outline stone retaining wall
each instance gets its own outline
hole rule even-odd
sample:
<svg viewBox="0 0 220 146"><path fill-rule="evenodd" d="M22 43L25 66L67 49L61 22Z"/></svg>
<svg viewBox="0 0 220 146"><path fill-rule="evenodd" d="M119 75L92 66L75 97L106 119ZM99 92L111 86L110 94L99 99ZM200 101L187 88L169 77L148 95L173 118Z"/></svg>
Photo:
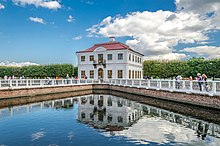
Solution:
<svg viewBox="0 0 220 146"><path fill-rule="evenodd" d="M216 96L210 96L195 94L180 93L174 92L164 91L140 88L135 88L119 86L110 86L110 91L117 91L131 94L135 95L139 95L149 97L151 97L164 100L173 101L181 103L194 105L201 106L205 107L212 108L220 109L220 97Z"/></svg>
<svg viewBox="0 0 220 146"><path fill-rule="evenodd" d="M0 106L6 105L4 106L22 103L34 102L51 99L61 98L81 95L88 94L111 94L111 92L116 91L122 93L127 93L132 95L138 95L143 97L145 97L141 99L152 97L149 99L154 100L152 99L157 99L176 102L191 105L195 105L209 108L214 109L220 109L220 97L214 97L192 94L180 93L164 91L153 90L149 90L141 88L135 88L120 86L111 86L107 84L96 84L90 85L79 85L65 86L42 88L29 88L9 90L10 89L0 90ZM132 100L136 100L134 96ZM21 101L22 98L24 102Z"/></svg>
<svg viewBox="0 0 220 146"><path fill-rule="evenodd" d="M86 90L88 90L92 91L93 87L93 85L72 85L70 86L65 86L49 87L31 88L13 89L8 89L0 90L0 99L5 99L10 98L21 97L25 96L24 97L40 95L51 94L59 93L72 92L82 92Z"/></svg>

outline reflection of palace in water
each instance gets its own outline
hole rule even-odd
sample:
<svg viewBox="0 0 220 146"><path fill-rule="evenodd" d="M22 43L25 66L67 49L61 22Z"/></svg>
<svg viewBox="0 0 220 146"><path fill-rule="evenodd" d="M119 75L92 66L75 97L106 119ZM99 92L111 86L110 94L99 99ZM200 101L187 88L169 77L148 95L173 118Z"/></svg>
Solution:
<svg viewBox="0 0 220 146"><path fill-rule="evenodd" d="M110 95L88 95L90 96L85 96L81 97L78 103L78 120L84 123L87 123L92 125L93 127L98 128L105 129L108 131L116 131L121 130L131 125L139 119L143 114L143 110L141 104L136 103L125 99L120 98Z"/></svg>

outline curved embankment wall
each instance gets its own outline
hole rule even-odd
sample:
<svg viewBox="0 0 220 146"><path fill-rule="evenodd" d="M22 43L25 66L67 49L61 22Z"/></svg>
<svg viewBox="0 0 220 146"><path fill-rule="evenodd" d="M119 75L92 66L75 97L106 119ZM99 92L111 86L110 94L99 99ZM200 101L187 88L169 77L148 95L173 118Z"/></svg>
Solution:
<svg viewBox="0 0 220 146"><path fill-rule="evenodd" d="M149 103L149 101L155 101L152 99L156 99L166 101L170 101L183 104L191 105L195 105L201 107L207 107L205 108L220 110L220 97L214 95L213 97L204 95L194 94L180 93L164 91L153 90L149 90L142 88L134 88L121 86L117 86L105 84L91 84L87 85L78 85L62 86L42 88L33 88L13 89L9 90L9 89L0 90L0 107L10 106L29 103L61 98L77 96L88 94L112 94L117 93L117 95L133 100L144 103ZM123 96L127 92L127 97ZM137 98L137 94L139 97L141 98Z"/></svg>

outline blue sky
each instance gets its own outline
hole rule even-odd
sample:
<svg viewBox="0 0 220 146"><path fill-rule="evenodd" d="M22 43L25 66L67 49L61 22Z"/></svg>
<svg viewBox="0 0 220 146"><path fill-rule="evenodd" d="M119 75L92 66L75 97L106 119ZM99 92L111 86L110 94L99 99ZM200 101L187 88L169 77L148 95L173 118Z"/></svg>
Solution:
<svg viewBox="0 0 220 146"><path fill-rule="evenodd" d="M210 2L206 0L196 0L192 1L188 0L114 0L110 1L104 0L62 0L56 1L46 0L0 0L0 62L31 62L40 64L61 63L66 63L77 64L75 52L81 50L91 47L94 44L109 41L108 36L116 36L116 40L125 43L134 49L146 55L145 59L186 59L194 56L212 58L220 57L220 15L220 2L216 0Z"/></svg>

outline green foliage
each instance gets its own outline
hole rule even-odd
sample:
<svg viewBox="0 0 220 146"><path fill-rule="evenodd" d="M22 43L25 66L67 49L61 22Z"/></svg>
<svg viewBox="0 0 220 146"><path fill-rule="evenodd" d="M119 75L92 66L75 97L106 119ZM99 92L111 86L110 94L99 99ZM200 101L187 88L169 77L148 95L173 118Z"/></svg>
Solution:
<svg viewBox="0 0 220 146"><path fill-rule="evenodd" d="M204 58L191 58L191 59L183 61L166 61L150 60L144 61L143 66L143 70L144 76L151 76L155 78L172 78L178 76L176 75L180 75L184 77L188 77L193 76L191 77L196 77L197 73L205 74L209 77L220 77L220 59L205 60Z"/></svg>
<svg viewBox="0 0 220 146"><path fill-rule="evenodd" d="M74 76L77 74L74 74L74 69L73 65L69 64L54 64L50 65L37 65L33 66L15 67L10 67L0 66L0 77L9 76L13 76L13 75L17 77L23 76L33 78L38 78L53 77L53 78L57 76L60 77L66 77L67 74L69 74L69 76Z"/></svg>

